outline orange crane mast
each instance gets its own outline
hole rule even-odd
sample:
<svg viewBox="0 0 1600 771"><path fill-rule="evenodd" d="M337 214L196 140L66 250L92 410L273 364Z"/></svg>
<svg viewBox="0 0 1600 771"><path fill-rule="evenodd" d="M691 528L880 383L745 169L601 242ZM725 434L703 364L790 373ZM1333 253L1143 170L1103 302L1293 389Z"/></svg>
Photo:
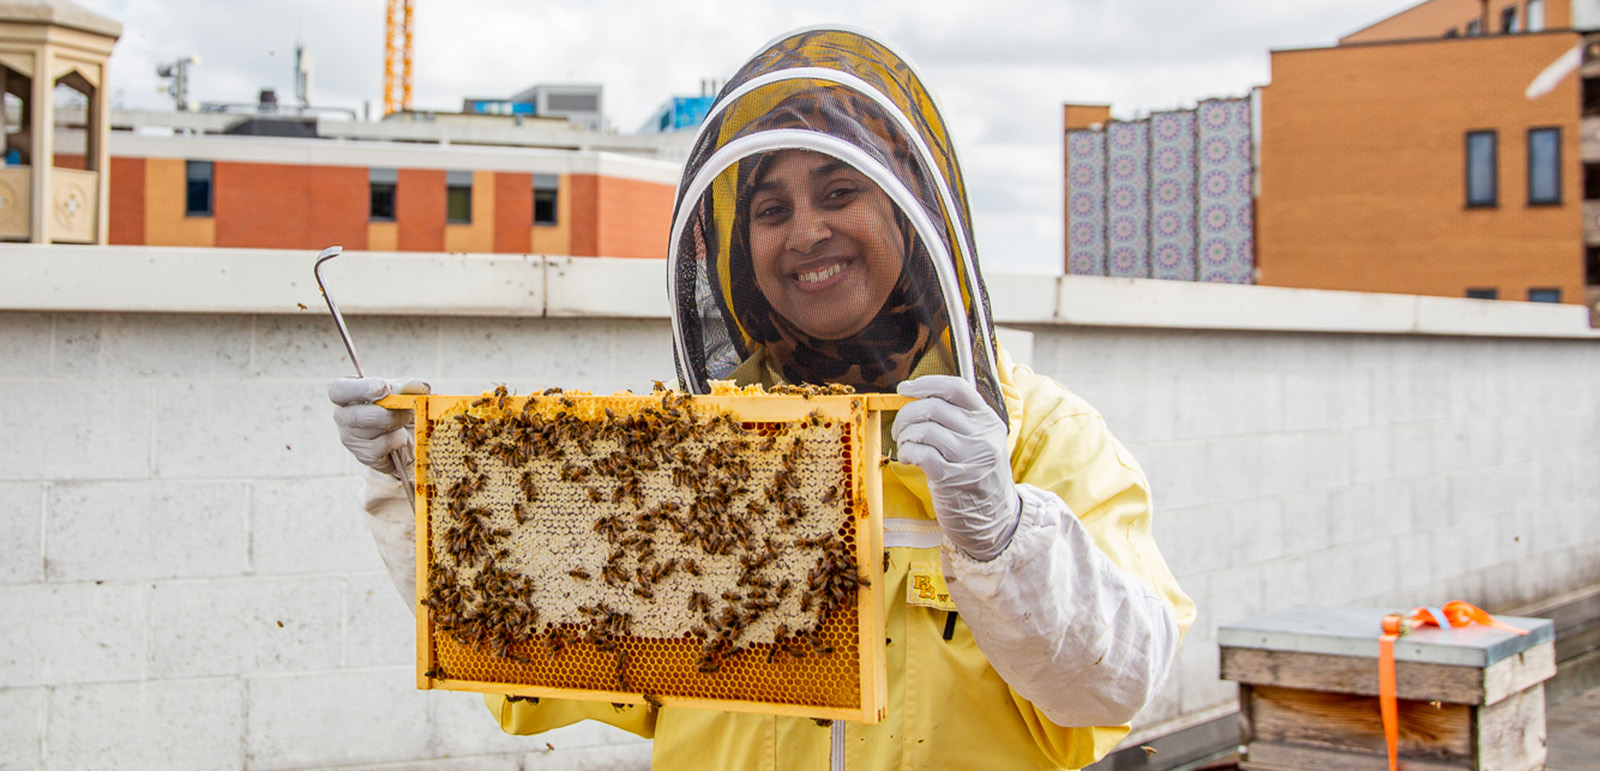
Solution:
<svg viewBox="0 0 1600 771"><path fill-rule="evenodd" d="M386 0L386 10L384 76L384 115L391 114L397 110L410 111L412 107L413 0ZM400 90L401 95L397 105L395 97L395 61L398 53L401 64Z"/></svg>

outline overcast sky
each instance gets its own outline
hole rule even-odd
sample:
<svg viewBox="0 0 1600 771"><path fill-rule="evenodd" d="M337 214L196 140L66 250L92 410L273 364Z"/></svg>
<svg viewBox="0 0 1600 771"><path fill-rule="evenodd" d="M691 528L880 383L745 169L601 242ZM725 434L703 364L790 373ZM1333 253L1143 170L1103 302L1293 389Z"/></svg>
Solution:
<svg viewBox="0 0 1600 771"><path fill-rule="evenodd" d="M1413 0L817 0L802 3L610 0L539 2L515 0L415 0L414 107L458 111L463 96L504 97L535 83L591 82L604 84L606 114L619 131L633 132L668 96L697 94L701 78L725 79L763 43L789 29L819 23L843 23L878 33L913 59L943 103L970 186L982 259L993 269L1060 273L1062 249L1061 103L1109 103L1118 118L1189 105L1201 97L1242 95L1269 80L1268 49L1322 45L1412 4ZM384 6L383 0L76 0L124 24L112 61L113 102L127 108L171 109L154 69L158 63L195 53L203 60L193 72L191 97L206 102L250 102L262 87L275 87L284 101L293 100L293 46L300 40L315 56L313 105L381 109Z"/></svg>

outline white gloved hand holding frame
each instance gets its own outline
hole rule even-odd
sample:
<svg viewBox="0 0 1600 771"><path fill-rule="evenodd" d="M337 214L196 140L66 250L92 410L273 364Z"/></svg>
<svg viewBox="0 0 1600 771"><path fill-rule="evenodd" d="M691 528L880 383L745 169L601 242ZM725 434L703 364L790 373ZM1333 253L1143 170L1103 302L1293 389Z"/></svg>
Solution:
<svg viewBox="0 0 1600 771"><path fill-rule="evenodd" d="M948 539L970 557L982 561L992 560L1006 549L1018 525L1021 502L1013 482L1007 447L1007 427L971 384L956 376L926 376L899 383L897 393L918 399L898 412L892 431L900 460L919 466L924 471L939 524Z"/></svg>
<svg viewBox="0 0 1600 771"><path fill-rule="evenodd" d="M411 410L392 410L376 405L377 401L392 394L428 394L431 389L427 382L413 378L341 378L330 382L329 399L335 404L334 417L343 444L362 464L377 471L401 478L391 454L398 452L402 463L409 463L415 457Z"/></svg>

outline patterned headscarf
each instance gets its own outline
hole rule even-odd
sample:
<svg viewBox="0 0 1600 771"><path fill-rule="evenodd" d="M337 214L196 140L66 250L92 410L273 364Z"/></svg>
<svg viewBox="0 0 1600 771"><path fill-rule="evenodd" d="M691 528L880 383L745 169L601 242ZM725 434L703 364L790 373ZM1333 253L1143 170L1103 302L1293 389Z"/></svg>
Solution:
<svg viewBox="0 0 1600 771"><path fill-rule="evenodd" d="M897 384L906 379L922 356L945 335L948 321L929 255L904 214L895 208L894 220L903 261L899 275L884 304L865 328L846 338L836 340L813 338L775 310L757 286L750 246L751 207L755 192L781 150L744 159L738 169L738 198L730 237L728 287L720 286L721 271L710 275L717 285L714 296L733 303L721 309L748 334L749 348L734 341L741 358L753 354L756 347L764 349L789 383L842 383L861 391L892 392ZM810 128L814 123L854 124L836 115L825 121L823 115L862 106L858 100L818 102L805 94L793 96L751 127L755 130L775 128Z"/></svg>
<svg viewBox="0 0 1600 771"><path fill-rule="evenodd" d="M763 354L792 382L843 382L868 390L890 390L932 354L972 380L998 414L1006 415L995 372L996 352L986 293L979 273L964 185L946 129L930 95L905 59L879 42L850 30L813 29L794 32L767 46L740 69L718 96L688 158L678 193L669 258L669 291L673 299L675 347L681 381L693 392L705 393L710 379L723 379L755 354ZM749 248L749 193L777 150L806 149L841 159L876 183L894 204L906 261L887 302L866 328L844 340L826 341L807 336L778 314L755 286Z"/></svg>

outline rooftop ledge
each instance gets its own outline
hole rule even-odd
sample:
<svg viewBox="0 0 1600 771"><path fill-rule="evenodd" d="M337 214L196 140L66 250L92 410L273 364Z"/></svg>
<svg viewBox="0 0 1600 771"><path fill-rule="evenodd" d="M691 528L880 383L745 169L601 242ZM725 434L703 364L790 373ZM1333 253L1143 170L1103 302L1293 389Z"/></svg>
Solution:
<svg viewBox="0 0 1600 771"><path fill-rule="evenodd" d="M1590 329L1585 306L1079 276L1053 276L990 272L986 276L994 318L1002 324L1507 337L1600 339L1600 330ZM293 250L7 244L0 248L0 311L43 311L287 314L325 311L312 272L316 252ZM657 260L436 253L350 252L323 267L328 287L346 314L626 318L667 318L665 263Z"/></svg>

